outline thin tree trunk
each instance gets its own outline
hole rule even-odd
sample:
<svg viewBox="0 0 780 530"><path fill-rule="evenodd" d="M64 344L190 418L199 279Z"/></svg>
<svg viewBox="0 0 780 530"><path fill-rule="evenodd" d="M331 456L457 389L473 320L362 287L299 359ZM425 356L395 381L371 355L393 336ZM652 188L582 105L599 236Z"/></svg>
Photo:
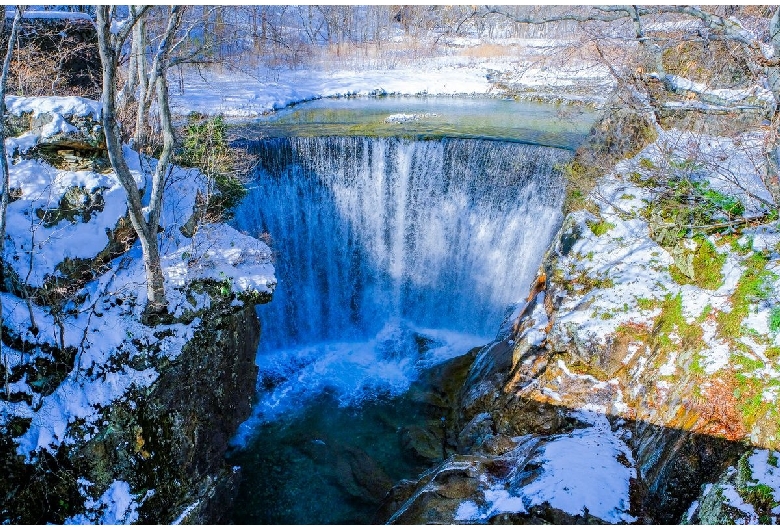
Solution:
<svg viewBox="0 0 780 530"><path fill-rule="evenodd" d="M162 208L162 198L165 179L173 149L175 140L169 100L169 91L167 81L168 52L170 48L170 44L181 19L182 12L179 6L172 7L167 29L154 60L154 74L163 138L163 147L153 179L150 205L149 210L149 224L154 227L158 226Z"/></svg>
<svg viewBox="0 0 780 530"><path fill-rule="evenodd" d="M766 174L764 178L764 183L772 196L775 205L780 206L780 69L776 66L769 66L765 68L768 87L771 91L776 102L771 124L772 130L765 154L766 168ZM780 7L778 7L769 23L769 30L770 40L773 50L773 57L778 57L780 53Z"/></svg>
<svg viewBox="0 0 780 530"><path fill-rule="evenodd" d="M119 106L126 108L136 101L136 92L139 80L137 63L139 54L139 48L137 40L133 37L131 44L131 49L129 58L129 62L127 70L127 76L124 87L120 93L119 102ZM127 6L131 11L136 8L133 6Z"/></svg>
<svg viewBox="0 0 780 530"><path fill-rule="evenodd" d="M0 193L0 287L5 281L4 275L5 269L4 252L6 228L6 218L9 201L10 186L9 171L5 146L5 115L6 111L5 98L11 60L16 39L19 23L22 13L21 7L17 7L15 12L1 74L0 75L0 179L2 179L2 186ZM6 397L8 397L9 371L9 366L6 355L2 355L4 363L4 385ZM2 299L0 296L0 354L3 354L2 305Z"/></svg>
<svg viewBox="0 0 780 530"><path fill-rule="evenodd" d="M109 159L114 170L127 195L128 210L132 226L138 234L142 249L147 281L147 313L159 313L165 311L167 304L164 289L164 280L160 260L157 236L157 224L152 225L144 217L141 194L124 157L121 144L119 127L116 118L116 79L118 50L112 46L111 21L108 7L100 5L97 9L97 26L98 40L103 72L103 122ZM121 48L122 41L116 45Z"/></svg>
<svg viewBox="0 0 780 530"><path fill-rule="evenodd" d="M136 122L134 138L136 149L147 144L147 124L145 119L148 108L149 94L150 88L148 84L148 63L146 54L147 50L147 35L146 30L145 21L142 17L137 23L133 29L133 47L136 51L136 71L135 73L138 77L139 94L138 99L138 110L136 116Z"/></svg>

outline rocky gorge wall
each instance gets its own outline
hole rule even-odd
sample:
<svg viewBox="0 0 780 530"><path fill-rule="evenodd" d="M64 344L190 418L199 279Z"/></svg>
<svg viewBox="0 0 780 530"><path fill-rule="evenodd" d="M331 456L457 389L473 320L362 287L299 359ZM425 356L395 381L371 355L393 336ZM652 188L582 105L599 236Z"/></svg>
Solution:
<svg viewBox="0 0 780 530"><path fill-rule="evenodd" d="M255 360L260 328L254 305L269 302L275 283L269 248L263 243L218 223L182 230L194 214L196 195L208 184L197 169L174 168L166 192L160 239L169 313L154 326L141 323L145 304L144 269L126 215L123 190L106 165L99 125L99 103L81 98L8 98L14 137L7 141L12 160L10 176L13 199L8 209L8 239L3 257L2 306L3 320L0 407L0 499L0 520L13 524L220 523L234 495L240 473L224 461L229 440L251 411L257 376ZM140 188L156 162L127 150L125 154Z"/></svg>
<svg viewBox="0 0 780 530"><path fill-rule="evenodd" d="M528 299L503 326L498 338L479 352L457 397L456 420L449 426L456 435L457 451L417 480L398 484L389 495L382 510L390 523L554 523L770 523L776 521L780 504L776 399L778 330L772 323L772 308L779 290L780 238L775 221L738 231L669 240L658 223L664 207L652 179L682 166L683 153L696 140L703 156L727 156L726 167L742 167L748 138L738 147L716 137L696 138L679 131L658 130L658 139L620 163L596 185L587 210L570 213L544 259ZM697 177L717 185L718 175L701 170ZM744 196L738 196L747 209L761 210Z"/></svg>

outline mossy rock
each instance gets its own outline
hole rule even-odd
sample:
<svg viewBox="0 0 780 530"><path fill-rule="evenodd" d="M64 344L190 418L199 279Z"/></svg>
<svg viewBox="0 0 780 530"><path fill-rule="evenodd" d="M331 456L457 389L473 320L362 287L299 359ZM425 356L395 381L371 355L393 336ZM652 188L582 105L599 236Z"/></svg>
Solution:
<svg viewBox="0 0 780 530"><path fill-rule="evenodd" d="M722 269L726 259L726 254L718 252L714 244L705 238L683 239L679 244L672 248L671 253L674 262L670 267L670 273L675 281L680 284L694 284L705 289L715 290L723 284L724 279Z"/></svg>
<svg viewBox="0 0 780 530"><path fill-rule="evenodd" d="M98 187L88 191L84 186L72 186L67 188L60 200L57 208L44 209L38 208L35 212L36 216L43 221L45 227L49 228L55 226L65 219L73 224L77 222L88 223L95 212L102 212L105 205L103 194L107 187Z"/></svg>

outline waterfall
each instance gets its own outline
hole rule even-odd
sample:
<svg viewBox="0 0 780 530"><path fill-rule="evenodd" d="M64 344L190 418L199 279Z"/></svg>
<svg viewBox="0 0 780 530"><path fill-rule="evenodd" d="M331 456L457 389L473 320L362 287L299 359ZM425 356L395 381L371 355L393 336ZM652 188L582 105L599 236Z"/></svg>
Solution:
<svg viewBox="0 0 780 530"><path fill-rule="evenodd" d="M267 139L250 144L261 163L247 197L237 210L234 223L240 230L268 239L274 251L278 285L272 302L258 308L263 330L258 360L262 371L275 374L267 385L291 378L290 366L312 366L330 354L344 363L344 355L333 353L333 344L356 344L371 340L374 350L384 344L408 340L410 329L434 341L447 342L433 330L447 330L471 337L474 347L493 338L509 306L524 298L542 257L562 219L563 180L556 165L571 158L570 151L526 144L479 140L414 141L394 138L327 137ZM366 382L359 378L344 384L360 386ZM332 345L315 351L307 348L316 344ZM385 365L383 377L391 377L392 369Z"/></svg>

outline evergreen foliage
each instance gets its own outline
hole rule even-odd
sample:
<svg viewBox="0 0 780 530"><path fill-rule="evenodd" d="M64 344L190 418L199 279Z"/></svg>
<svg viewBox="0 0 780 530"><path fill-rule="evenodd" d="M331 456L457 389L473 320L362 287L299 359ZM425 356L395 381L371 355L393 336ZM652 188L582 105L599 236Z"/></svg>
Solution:
<svg viewBox="0 0 780 530"><path fill-rule="evenodd" d="M230 145L227 134L227 126L222 115L209 118L197 113L191 113L184 131L184 138L182 148L178 156L178 163L184 166L197 168L210 179L207 197L207 213L209 220L223 220L232 216L232 211L246 195L246 190L239 177L237 153Z"/></svg>

